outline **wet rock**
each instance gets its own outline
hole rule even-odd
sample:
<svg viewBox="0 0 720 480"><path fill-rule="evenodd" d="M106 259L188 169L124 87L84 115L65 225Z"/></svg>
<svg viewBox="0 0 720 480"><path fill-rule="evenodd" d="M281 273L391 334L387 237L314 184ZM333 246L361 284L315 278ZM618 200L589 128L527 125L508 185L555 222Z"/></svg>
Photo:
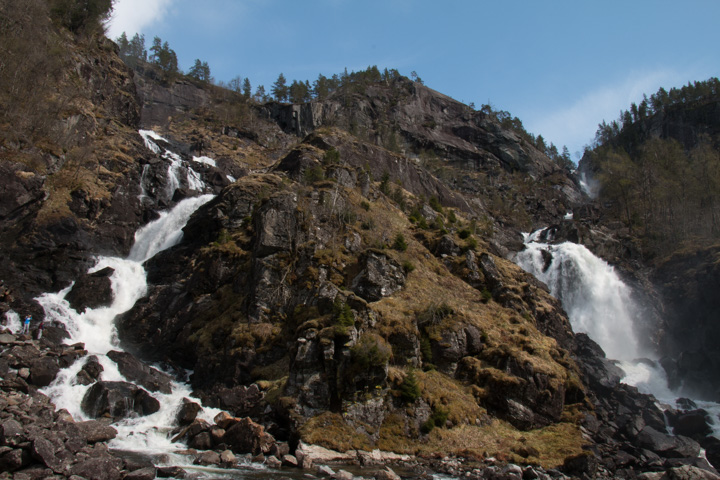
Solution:
<svg viewBox="0 0 720 480"><path fill-rule="evenodd" d="M133 412L141 416L147 415L157 412L160 407L159 401L148 394L148 392L130 383L124 382L110 382L100 381L90 387L83 398L81 406L86 415L96 418L107 415L116 420L126 417Z"/></svg>
<svg viewBox="0 0 720 480"><path fill-rule="evenodd" d="M128 380L139 384L149 391L154 392L158 391L167 394L172 392L170 376L154 368L148 366L141 362L131 354L125 352L111 351L106 355L117 364L121 374Z"/></svg>
<svg viewBox="0 0 720 480"><path fill-rule="evenodd" d="M157 472L155 467L146 467L140 469L134 470L128 473L123 476L123 480L153 480L156 476Z"/></svg>
<svg viewBox="0 0 720 480"><path fill-rule="evenodd" d="M351 288L355 294L369 302L377 301L398 291L405 285L405 275L401 266L396 262L385 254L373 251L369 251L361 258L358 266L360 273L355 276L351 283Z"/></svg>
<svg viewBox="0 0 720 480"><path fill-rule="evenodd" d="M179 467L173 466L169 466L167 467L161 467L157 468L157 476L160 478L175 478L182 479L187 477L186 471Z"/></svg>
<svg viewBox="0 0 720 480"><path fill-rule="evenodd" d="M709 424L708 419L708 412L702 409L697 409L683 412L670 412L667 414L670 425L673 427L673 433L689 437L698 440L707 436L712 433L712 429Z"/></svg>
<svg viewBox="0 0 720 480"><path fill-rule="evenodd" d="M204 451L197 456L193 463L197 465L209 466L210 465L218 465L221 463L221 459L220 455L216 452L212 451Z"/></svg>
<svg viewBox="0 0 720 480"><path fill-rule="evenodd" d="M182 404L176 416L176 420L178 424L182 426L191 424L196 418L198 413L202 410L202 407L197 403L190 400L183 397Z"/></svg>
<svg viewBox="0 0 720 480"><path fill-rule="evenodd" d="M100 376L104 369L95 355L88 358L83 366L76 376L76 381L83 385L89 385L99 380Z"/></svg>
<svg viewBox="0 0 720 480"><path fill-rule="evenodd" d="M401 477L396 473L389 467L384 468L386 469L381 470L376 473L374 478L377 480L401 480Z"/></svg>
<svg viewBox="0 0 720 480"><path fill-rule="evenodd" d="M104 306L109 306L113 300L112 284L110 278L114 272L114 268L107 267L96 272L84 275L78 278L70 291L65 298L70 304L72 308L81 313L88 308L92 309Z"/></svg>

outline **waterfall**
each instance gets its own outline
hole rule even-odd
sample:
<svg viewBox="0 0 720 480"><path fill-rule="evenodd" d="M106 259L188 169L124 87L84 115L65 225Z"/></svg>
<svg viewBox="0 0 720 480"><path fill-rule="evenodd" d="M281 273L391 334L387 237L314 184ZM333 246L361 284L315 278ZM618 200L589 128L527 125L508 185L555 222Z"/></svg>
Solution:
<svg viewBox="0 0 720 480"><path fill-rule="evenodd" d="M677 398L683 395L669 388L665 371L654 359L654 353L641 350L634 329L635 321L640 313L632 297L631 289L624 283L612 266L596 256L585 247L571 242L556 244L542 243L543 237L552 242L552 232L544 229L524 235L525 249L516 255L515 260L519 266L547 284L553 296L559 299L567 313L574 331L585 333L602 347L608 358L618 360L617 365L626 373L621 382L637 387L642 393L651 394L663 404L675 406ZM711 413L711 417L718 418L720 404L694 400L697 405ZM715 437L720 438L720 422L715 421L713 427Z"/></svg>
<svg viewBox="0 0 720 480"><path fill-rule="evenodd" d="M134 245L128 258L98 257L95 266L90 269L90 273L109 266L115 270L111 277L113 300L111 305L87 310L82 313L75 312L64 298L73 286L56 293L47 293L36 298L45 311L46 321L64 324L70 336L68 343L83 342L89 355L96 355L104 369L102 376L103 381L126 381L119 372L115 363L105 355L111 350L121 350L114 322L116 316L129 310L147 291L146 274L142 263L157 253L178 243L182 237L182 229L194 211L212 199L212 194L182 200L170 211L161 213L159 218L136 231ZM109 446L115 448L148 452L166 452L171 446L166 434L173 425L175 414L181 403L183 397L190 397L190 388L186 385L174 381L171 394L152 393L161 402L160 412L145 417L127 418L115 425L119 433ZM84 395L89 387L77 384L74 380L86 359L80 359L68 368L60 372L55 381L42 391L53 400L57 408L66 408L77 421L88 419L80 407ZM217 410L205 409L204 418L210 422Z"/></svg>
<svg viewBox="0 0 720 480"><path fill-rule="evenodd" d="M198 173L190 167L188 162L183 159L180 155L170 150L161 148L157 142L161 141L166 143L170 143L166 139L155 132L151 130L139 130L139 133L143 139L146 147L154 153L169 161L166 177L166 181L165 196L168 201L171 201L176 190L182 186L183 172L185 173L184 180L189 189L195 191L202 192L206 190L207 186ZM213 166L216 166L216 162L212 159L208 157L193 157L193 161ZM141 201L146 195L144 184L148 165L146 165L141 176Z"/></svg>
<svg viewBox="0 0 720 480"><path fill-rule="evenodd" d="M518 265L548 285L552 294L561 301L568 315L575 332L586 333L599 344L610 358L621 360L632 360L641 356L633 327L636 309L630 295L630 290L619 277L613 268L604 261L591 253L586 247L569 242L553 245L538 242L539 233L526 236L526 249L519 253L516 258Z"/></svg>

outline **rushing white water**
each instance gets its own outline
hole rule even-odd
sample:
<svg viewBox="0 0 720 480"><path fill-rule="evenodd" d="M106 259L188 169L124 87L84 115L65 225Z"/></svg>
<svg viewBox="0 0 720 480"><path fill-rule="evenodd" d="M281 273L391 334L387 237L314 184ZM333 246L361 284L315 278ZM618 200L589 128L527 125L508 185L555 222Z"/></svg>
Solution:
<svg viewBox="0 0 720 480"><path fill-rule="evenodd" d="M613 268L583 246L568 242L555 245L539 242L543 237L552 239L552 234L544 229L525 235L525 249L516 255L517 264L547 284L553 295L561 301L576 332L586 333L603 348L609 358L616 359L625 374L622 382L637 387L640 392L653 395L661 404L675 406L680 393L669 388L665 371L653 358L652 352L645 352L639 347L633 327L639 311L632 298L629 287L622 281ZM710 413L711 418L720 419L720 404L695 400L696 404ZM720 421L715 420L713 425L714 435L720 439Z"/></svg>
<svg viewBox="0 0 720 480"><path fill-rule="evenodd" d="M610 358L622 360L632 360L641 356L633 327L636 310L630 295L630 291L610 265L594 255L584 246L568 242L556 245L537 242L539 232L526 236L526 249L517 254L516 261L521 267L548 285L553 295L560 300L568 314L574 331L586 333L602 347ZM553 258L546 264L548 252Z"/></svg>
<svg viewBox="0 0 720 480"><path fill-rule="evenodd" d="M22 327L21 321L18 313L13 310L10 310L5 313L5 326L9 331L13 333L17 333L21 331Z"/></svg>
<svg viewBox="0 0 720 480"><path fill-rule="evenodd" d="M114 362L105 355L111 350L120 350L114 320L116 316L129 310L147 291L146 274L142 263L157 253L178 243L182 237L182 229L193 212L211 199L211 194L184 200L169 212L162 212L159 218L136 232L134 245L128 258L98 257L96 264L89 272L93 272L109 266L115 270L110 278L113 292L113 301L110 306L87 310L83 313L75 312L64 298L72 286L57 293L47 293L36 299L44 309L47 321L64 324L70 336L68 343L83 342L89 355L96 355L104 368L102 379L106 381L125 381ZM171 394L152 393L161 403L161 410L153 415L126 419L116 425L120 435L110 444L115 448L148 452L164 452L172 447L167 435L183 397L190 397L188 385L174 382ZM86 360L82 359L60 373L56 379L44 392L51 397L58 408L65 408L78 420L87 418L80 408L83 396L89 387L77 384L74 379ZM217 410L205 409L205 418L210 420Z"/></svg>
<svg viewBox="0 0 720 480"><path fill-rule="evenodd" d="M167 200L172 200L174 194L177 189L181 187L181 180L183 172L185 173L185 182L190 190L201 192L207 188L199 173L193 170L185 160L178 154L167 149L163 149L155 142L162 141L169 144L167 140L152 130L139 130L139 133L143 139L146 147L156 154L160 155L170 162L167 171L167 180L165 192L165 196ZM216 166L216 161L208 157L193 157L193 161L213 166ZM141 201L146 195L144 181L146 173L147 165L145 165L141 179Z"/></svg>

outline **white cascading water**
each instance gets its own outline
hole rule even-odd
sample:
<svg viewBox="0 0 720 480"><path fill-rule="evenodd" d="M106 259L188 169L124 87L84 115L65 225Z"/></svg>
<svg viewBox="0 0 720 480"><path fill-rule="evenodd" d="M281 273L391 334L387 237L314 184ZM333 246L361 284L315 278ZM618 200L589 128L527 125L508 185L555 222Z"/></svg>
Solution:
<svg viewBox="0 0 720 480"><path fill-rule="evenodd" d="M538 234L526 235L526 249L516 255L516 263L548 285L553 295L561 301L571 321L574 331L586 333L602 347L608 357L620 360L632 360L641 356L633 327L633 319L636 313L629 289L622 281L611 266L591 253L586 247L569 242L556 245L537 242ZM544 250L552 255L551 263L545 268Z"/></svg>
<svg viewBox="0 0 720 480"><path fill-rule="evenodd" d="M64 324L70 336L68 343L84 342L88 355L96 355L104 369L102 376L103 381L126 381L119 372L115 363L105 355L111 350L121 350L114 323L115 316L128 311L147 291L146 276L142 263L157 253L178 243L182 237L182 228L195 210L212 199L212 194L184 200L169 212L162 212L160 218L138 230L135 236L135 243L128 258L98 257L96 264L89 273L111 266L115 270L111 277L113 301L110 306L87 310L81 314L72 309L64 297L71 290L71 286L57 293L48 293L36 298L45 311L46 321ZM190 388L186 385L174 381L171 394L152 393L160 402L161 410L153 415L126 419L115 426L119 432L117 438L111 442L110 447L128 450L159 453L172 449L167 433L173 425L174 417L184 397L190 397ZM82 358L61 372L53 383L42 391L51 397L57 408L65 408L78 420L88 419L80 406L88 386L79 385L74 380L86 360ZM216 410L206 409L204 415L208 421L216 414Z"/></svg>
<svg viewBox="0 0 720 480"><path fill-rule="evenodd" d="M651 394L663 404L674 406L680 394L669 389L665 372L655 360L655 354L640 349L634 329L635 320L639 314L629 287L621 280L614 268L581 245L570 242L551 244L540 242L545 229L524 235L525 249L516 255L515 260L519 266L546 284L550 288L551 294L560 300L567 313L574 331L585 333L602 347L608 358L618 360L618 365L625 372L624 383L635 386L643 393ZM698 407L706 409L714 418L718 418L720 404L694 400ZM716 421L713 427L714 435L720 438L720 422ZM549 252L551 259L547 263L546 258Z"/></svg>
<svg viewBox="0 0 720 480"><path fill-rule="evenodd" d="M190 190L201 192L206 189L206 185L199 174L190 167L188 163L178 154L166 149L164 150L156 143L160 141L169 143L166 139L155 132L151 130L139 130L139 133L143 139L146 147L163 158L169 161L167 172L167 180L165 192L165 198L171 201L176 190L181 187L181 181L183 170L185 173L185 182ZM194 161L211 165L216 167L215 161L207 157L193 157ZM141 192L145 192L143 181L141 178Z"/></svg>
<svg viewBox="0 0 720 480"><path fill-rule="evenodd" d="M213 195L202 195L179 202L172 210L159 213L159 218L139 229L135 234L135 242L127 259L99 256L89 274L109 266L114 270L110 278L113 292L112 305L93 309L89 308L82 313L75 312L64 298L73 285L57 293L47 293L37 298L45 313L47 321L63 324L70 335L69 344L83 342L89 355L95 355L104 369L100 377L105 381L126 381L120 373L115 363L106 356L110 350L121 350L114 322L116 316L129 310L147 291L146 272L142 264L159 252L179 243L182 238L182 229L194 211L212 199ZM190 397L191 393L187 385L173 381L172 394L152 393L159 401L162 409L150 416L129 418L114 425L118 430L118 436L109 445L114 448L149 453L165 453L173 449L168 433L174 422L174 417L184 397ZM67 409L76 420L88 419L81 407L82 400L89 387L77 384L75 378L87 359L80 359L68 368L60 372L54 382L43 390L54 402L57 408ZM179 186L179 172L186 168L180 156L168 150L161 149L154 141L167 141L155 132L141 129L140 133L147 148L171 162L168 168L168 184L172 190L170 197ZM190 186L200 191L205 190L205 185L197 174L187 169ZM146 164L141 177L141 198L147 195L145 184L148 168ZM218 411L213 409L205 409L202 418L210 421ZM16 320L19 327L19 320L6 315L7 320Z"/></svg>

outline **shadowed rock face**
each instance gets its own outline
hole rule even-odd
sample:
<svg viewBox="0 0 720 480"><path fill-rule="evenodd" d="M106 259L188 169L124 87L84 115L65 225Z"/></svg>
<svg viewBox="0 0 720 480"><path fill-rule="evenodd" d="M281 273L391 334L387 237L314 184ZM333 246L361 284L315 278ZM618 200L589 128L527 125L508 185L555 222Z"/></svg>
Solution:
<svg viewBox="0 0 720 480"><path fill-rule="evenodd" d="M79 278L68 293L65 298L70 304L72 308L79 312L83 312L88 308L96 308L102 306L107 306L111 304L113 299L112 285L110 278L115 271L111 267L107 267L91 274L87 274Z"/></svg>
<svg viewBox="0 0 720 480"><path fill-rule="evenodd" d="M92 385L85 395L82 401L82 409L88 415L94 418L108 416L116 420L122 419L133 413L143 416L157 412L160 407L159 402L144 390L128 382L111 382L99 381Z"/></svg>

